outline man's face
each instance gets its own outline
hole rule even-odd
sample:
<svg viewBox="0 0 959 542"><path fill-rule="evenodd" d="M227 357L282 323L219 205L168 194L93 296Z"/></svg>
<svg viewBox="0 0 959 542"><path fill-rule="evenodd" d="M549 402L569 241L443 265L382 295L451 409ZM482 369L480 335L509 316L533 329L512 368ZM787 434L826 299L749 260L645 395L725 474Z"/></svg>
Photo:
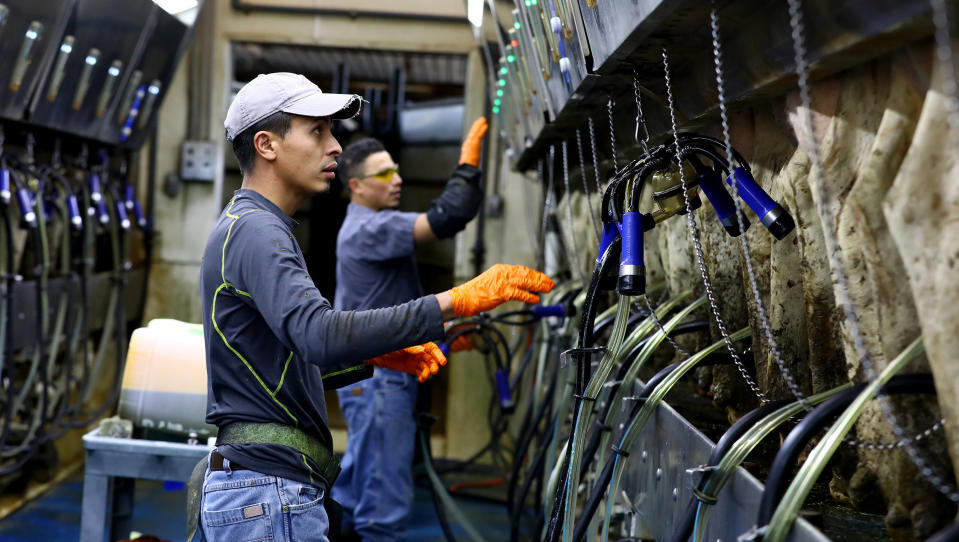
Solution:
<svg viewBox="0 0 959 542"><path fill-rule="evenodd" d="M359 165L355 183L350 184L354 195L360 203L377 211L398 206L401 194L401 186L403 181L397 170L397 166L388 152L382 151L370 155Z"/></svg>
<svg viewBox="0 0 959 542"><path fill-rule="evenodd" d="M294 115L290 130L284 137L275 139L275 149L277 156L276 165L279 176L292 190L300 191L305 197L327 190L335 175L336 159L343 150L331 132L332 121L328 118L308 117Z"/></svg>

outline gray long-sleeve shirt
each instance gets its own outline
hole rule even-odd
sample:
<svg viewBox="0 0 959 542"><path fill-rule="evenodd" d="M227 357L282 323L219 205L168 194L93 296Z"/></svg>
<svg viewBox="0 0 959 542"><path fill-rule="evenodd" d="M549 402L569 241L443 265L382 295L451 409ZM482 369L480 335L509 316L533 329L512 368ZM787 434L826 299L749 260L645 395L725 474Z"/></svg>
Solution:
<svg viewBox="0 0 959 542"><path fill-rule="evenodd" d="M392 209L377 211L355 203L350 203L343 223L337 236L337 259L336 274L337 284L334 305L337 310L352 310L384 307L399 304L422 296L423 292L416 264L414 241L414 224L419 212L404 212Z"/></svg>
<svg viewBox="0 0 959 542"><path fill-rule="evenodd" d="M293 425L332 447L321 373L353 365L385 353L443 337L441 310L434 296L422 297L395 307L363 311L335 311L318 290L306 270L304 258L291 232L296 222L267 199L253 190L239 190L221 215L208 240L201 268L201 287L208 376L207 422L221 427L234 422L269 422ZM300 454L287 447L275 445L232 445L218 447L223 456L252 470L314 484L317 466L306 464Z"/></svg>

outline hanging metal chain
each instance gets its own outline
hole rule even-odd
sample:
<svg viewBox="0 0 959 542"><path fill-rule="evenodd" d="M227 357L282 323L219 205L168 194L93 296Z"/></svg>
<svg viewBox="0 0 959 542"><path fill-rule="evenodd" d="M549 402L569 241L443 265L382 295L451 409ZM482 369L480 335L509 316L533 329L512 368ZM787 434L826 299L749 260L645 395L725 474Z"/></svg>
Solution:
<svg viewBox="0 0 959 542"><path fill-rule="evenodd" d="M551 190L547 188L544 179L544 162L542 158L537 162L537 180L539 185L545 189L541 228L540 243L541 260L539 267L544 269L547 246L547 241L546 237L547 233L548 215L550 211L551 203Z"/></svg>
<svg viewBox="0 0 959 542"><path fill-rule="evenodd" d="M588 125L593 163L596 186L597 186L597 192L600 198L603 198L604 193L600 176L599 164L595 130L593 118L590 116L588 119Z"/></svg>
<svg viewBox="0 0 959 542"><path fill-rule="evenodd" d="M777 366L791 392L807 412L812 408L783 360L780 349L772 333L770 321L758 287L758 283L745 233L744 217L741 200L739 196L739 184L737 176L731 175L731 182L735 212L740 234L739 238L745 261L748 278L759 318L764 334ZM723 138L727 163L732 167L733 157L726 99L724 88L724 75L719 38L718 14L713 0L710 15L715 70Z"/></svg>
<svg viewBox="0 0 959 542"><path fill-rule="evenodd" d="M611 154L614 171L618 171L618 166L616 152L615 132L614 125L613 110L615 103L611 95L607 103L608 118L610 134L610 138Z"/></svg>
<svg viewBox="0 0 959 542"><path fill-rule="evenodd" d="M637 71L633 69L633 89L637 112L635 121L634 136L635 140L643 147L644 156L649 156L649 150L648 145L650 136L645 118L643 112ZM639 133L640 125L643 129L644 133L644 138L640 140Z"/></svg>
<svg viewBox="0 0 959 542"><path fill-rule="evenodd" d="M945 419L941 418L929 428L909 438L890 443L880 444L876 443L859 441L850 438L844 439L843 443L860 448L881 451L887 451L907 446L911 442L917 442L929 437L935 432L943 428L945 423Z"/></svg>
<svg viewBox="0 0 959 542"><path fill-rule="evenodd" d="M677 162L680 162L679 173L686 209L688 229L693 238L698 264L706 291L713 317L737 368L744 380L763 405L769 401L749 373L733 345L724 322L721 317L715 298L711 282L706 271L704 256L698 228L694 217L694 213L687 190L687 183L685 173L681 163L682 156L679 142L667 52L664 47L662 53L669 110L672 131Z"/></svg>
<svg viewBox="0 0 959 542"><path fill-rule="evenodd" d="M573 269L574 274L580 279L581 283L584 287L588 284L580 260L580 254L578 250L572 210L572 192L570 189L569 178L568 157L567 142L564 138L562 145L563 176L567 207L568 232L571 241L570 245L569 264Z"/></svg>
<svg viewBox="0 0 959 542"><path fill-rule="evenodd" d="M663 334L665 338L675 351L685 358L688 358L692 355L687 351L678 345L665 329L657 315L647 295L644 293L642 297L649 312L659 332ZM634 301L638 307L639 306L638 302Z"/></svg>
<svg viewBox="0 0 959 542"><path fill-rule="evenodd" d="M634 136L636 140L643 148L643 152L644 158L649 158L649 153L648 142L650 138L647 124L643 112L639 89L637 72L633 69L633 88L637 111L635 121ZM664 327L647 295L643 294L643 298L646 307L657 328L664 336L673 349L685 358L689 358L691 354L677 344L673 338L667 333ZM639 130L641 126L645 135L644 139L639 139ZM638 302L634 299L636 306L642 309Z"/></svg>
<svg viewBox="0 0 959 542"><path fill-rule="evenodd" d="M838 304L841 308L849 334L853 339L854 348L870 381L877 379L877 372L870 358L861 327L851 299L849 281L842 270L841 248L835 234L828 225L836 223L836 217L830 216L826 202L825 182L819 182L814 188L819 205L819 218L823 225L824 241ZM811 165L809 176L821 176L821 161L818 147L813 131L807 57L804 38L805 33L800 0L787 0L802 111L802 118L810 138L809 152ZM897 439L903 442L906 452L924 478L954 503L959 503L959 491L932 469L916 447L907 439L905 431L892 408L891 402L881 390L877 394L879 404ZM936 31L937 41L941 33ZM943 47L943 43L938 43L939 48Z"/></svg>
<svg viewBox="0 0 959 542"><path fill-rule="evenodd" d="M599 221L596 216L596 212L592 203L591 194L587 181L587 176L585 167L584 154L581 135L581 130L576 128L576 138L579 162L579 166L584 190L587 200L588 212L591 223L598 239L600 238L602 233L599 225Z"/></svg>

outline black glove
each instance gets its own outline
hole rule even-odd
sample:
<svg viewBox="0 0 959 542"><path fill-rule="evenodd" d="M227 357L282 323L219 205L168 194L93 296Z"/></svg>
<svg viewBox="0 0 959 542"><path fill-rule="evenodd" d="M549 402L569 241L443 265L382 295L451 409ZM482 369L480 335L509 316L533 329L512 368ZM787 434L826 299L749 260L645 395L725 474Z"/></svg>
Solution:
<svg viewBox="0 0 959 542"><path fill-rule="evenodd" d="M481 172L478 168L467 164L461 164L456 167L445 189L439 197L433 200L427 213L427 219L434 234L441 239L451 237L463 229L469 221L475 217L482 202L483 195L479 185Z"/></svg>

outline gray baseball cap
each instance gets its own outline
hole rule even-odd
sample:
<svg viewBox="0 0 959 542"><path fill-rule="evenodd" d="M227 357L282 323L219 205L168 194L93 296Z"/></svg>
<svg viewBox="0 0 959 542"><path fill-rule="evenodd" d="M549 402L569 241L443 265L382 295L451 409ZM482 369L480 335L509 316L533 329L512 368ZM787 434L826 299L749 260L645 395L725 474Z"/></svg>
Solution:
<svg viewBox="0 0 959 542"><path fill-rule="evenodd" d="M331 117L335 119L344 119L351 118L359 113L362 103L360 96L352 94L333 94L323 93L318 86L302 75L286 72L261 74L241 88L229 108L224 123L227 133L227 138L230 142L239 134L256 123L275 113L282 111L293 114L312 117Z"/></svg>

